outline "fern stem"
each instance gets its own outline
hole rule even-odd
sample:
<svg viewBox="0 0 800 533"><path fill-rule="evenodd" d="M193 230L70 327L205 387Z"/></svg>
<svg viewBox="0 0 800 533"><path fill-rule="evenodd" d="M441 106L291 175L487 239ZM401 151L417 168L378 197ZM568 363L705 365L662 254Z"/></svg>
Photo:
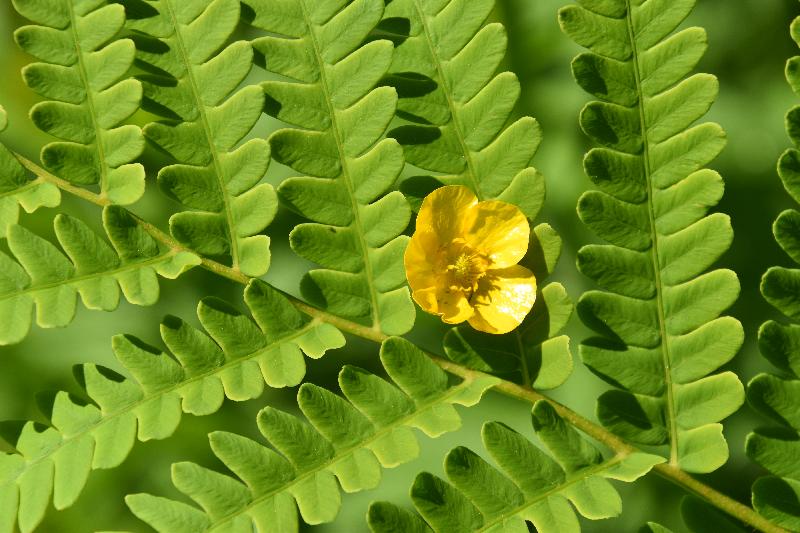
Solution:
<svg viewBox="0 0 800 533"><path fill-rule="evenodd" d="M84 54L78 34L78 23L74 4L67 3L67 12L69 17L70 31L75 50L77 70L81 81L86 91L86 104L88 108L92 127L96 141L95 141L100 171L100 182L101 198L105 199L105 192L107 188L108 168L106 164L106 157L104 145L102 139L102 129L98 122L98 114L96 108L92 87L86 67Z"/></svg>
<svg viewBox="0 0 800 533"><path fill-rule="evenodd" d="M662 363L664 372L664 384L666 392L666 415L669 428L670 465L678 465L678 433L672 377L669 339L665 326L666 322L663 297L663 289L661 277L661 267L659 259L659 235L656 229L656 220L653 202L654 190L650 157L650 145L648 137L648 126L644 106L645 100L642 88L642 80L639 63L639 53L632 18L632 9L630 0L626 0L626 21L632 53L631 60L637 95L637 106L642 137L642 159L647 190L647 208L652 240L651 257L656 295L656 304L661 342Z"/></svg>
<svg viewBox="0 0 800 533"><path fill-rule="evenodd" d="M654 472L678 486L700 497L717 508L742 522L764 533L790 533L784 529L771 523L751 508L723 494L686 473L679 468L669 464L660 464L653 468ZM533 389L501 379L494 389L503 394L532 404L541 400L547 401L559 415L573 426L620 455L627 455L639 450L608 430L584 417L566 406ZM320 310L290 295L285 295L298 310L316 319L330 324L345 332L376 343L382 343L390 337L374 329ZM52 183L63 190L98 206L110 206L110 201L85 189L74 186L65 180L58 178L16 152L15 155L25 167L45 181ZM470 369L446 359L426 352L433 362L446 371L470 382L486 374ZM252 278L235 269L207 258L202 258L201 266L212 272L238 283L247 284ZM192 251L176 241L170 236L153 225L136 216L143 229L155 239L174 251Z"/></svg>
<svg viewBox="0 0 800 533"><path fill-rule="evenodd" d="M60 189L84 200L99 206L103 207L113 204L110 200L83 188L73 185L67 181L56 176L50 173L35 163L14 151L14 155L24 167L35 174L44 181L52 183Z"/></svg>
<svg viewBox="0 0 800 533"><path fill-rule="evenodd" d="M309 37L319 69L320 85L324 94L331 125L330 129L338 151L341 164L341 175L347 188L353 214L353 222L356 235L364 262L364 270L369 288L372 324L372 331L381 332L381 322L376 288L374 281L375 277L372 264L369 255L369 249L365 237L365 230L360 208L357 201L355 188L344 146L344 142L337 117L337 111L334 107L331 87L328 78L326 63L323 58L320 45L316 36L311 16L304 0L300 0L299 3L306 23L309 29Z"/></svg>
<svg viewBox="0 0 800 533"><path fill-rule="evenodd" d="M178 29L179 23L171 0L166 0L163 4L171 25L174 30L174 36L178 51L186 69L186 77L192 96L197 104L197 110L199 117L212 159L215 176L221 192L225 221L230 239L230 252L233 267L237 270L240 261L236 234L230 198L225 181L223 167L220 161L220 155L216 147L205 105L193 70L193 66L182 35Z"/></svg>

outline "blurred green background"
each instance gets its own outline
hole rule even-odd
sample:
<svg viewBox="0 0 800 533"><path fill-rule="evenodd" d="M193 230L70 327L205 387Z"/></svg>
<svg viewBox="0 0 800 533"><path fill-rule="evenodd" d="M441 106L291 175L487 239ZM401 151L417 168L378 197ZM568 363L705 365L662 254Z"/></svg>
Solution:
<svg viewBox="0 0 800 533"><path fill-rule="evenodd" d="M737 238L720 265L738 272L743 292L732 312L745 326L748 342L730 366L745 382L767 366L755 347L758 325L775 315L758 294L759 277L770 265L790 263L771 238L771 223L780 211L792 205L774 171L777 157L790 144L783 130L783 115L796 101L783 77L784 62L797 51L788 35L788 25L800 8L795 0L702 0L687 23L708 29L710 48L699 69L720 77L721 93L708 118L723 124L730 144L713 166L726 178L727 190L719 209L731 215ZM590 286L574 267L575 250L594 239L578 221L574 209L578 196L590 185L580 164L589 144L578 128L577 115L588 98L571 79L569 63L578 50L558 29L556 12L567 0L499 0L493 18L507 24L510 46L506 67L520 76L524 92L518 112L539 118L546 137L534 164L547 176L548 203L543 217L562 234L566 246L556 277L575 299ZM0 419L43 419L36 407L39 391L60 390L81 393L71 376L72 365L93 361L118 369L110 349L111 336L125 331L159 346L158 323L168 312L196 322L194 308L201 297L213 294L241 304L241 288L197 269L175 282L162 283L162 298L154 308L141 308L125 303L114 314L80 310L72 327L60 330L35 330L21 345L0 348ZM104 530L151 531L131 515L122 501L125 494L144 491L181 499L169 480L169 464L188 459L213 468L223 468L210 453L205 434L218 428L256 437L255 414L266 404L292 411L295 390L267 391L260 399L235 405L229 401L217 415L198 419L187 415L174 439L137 445L125 464L116 470L95 472L77 504L64 512L50 511L40 531L77 533ZM335 523L306 529L323 532L365 532L364 514L371 500L385 499L409 506L408 490L416 473L424 469L442 475L442 459L449 449L462 443L480 452L479 428L484 421L496 418L531 436L529 406L492 393L477 407L462 411L463 429L435 440L419 435L425 456L401 468L385 471L382 485L373 492L343 496L343 509ZM27 111L38 100L22 83L19 69L32 60L16 49L11 32L23 23L6 0L0 7L0 102L9 112L10 126L0 140L33 159L43 144L52 140L36 130L27 118ZM652 474L634 485L617 484L625 502L619 519L584 523L587 532L633 532L648 520L660 522L677 532L684 531L678 511L682 491ZM742 501L749 501L749 486L762 472L743 455L744 436L761 421L746 407L725 422L732 458L726 466L703 480ZM308 381L336 389L335 377L342 364L351 363L379 372L376 347L352 338L346 347L309 364ZM286 235L297 219L284 211L267 232L273 237L273 264L268 280L295 294L301 274L308 266L290 254ZM577 362L574 376L552 395L584 415L594 418L594 399L606 387ZM162 224L175 208L149 182L148 196L133 209L148 219ZM413 338L436 352L443 329L435 320L420 315ZM24 216L23 224L52 239L53 209ZM66 197L62 208L99 227L100 211ZM575 317L569 328L574 351L587 332ZM275 184L288 174L288 170L274 163L266 179ZM152 177L164 160L151 150L145 158ZM278 125L264 116L256 134L266 135Z"/></svg>

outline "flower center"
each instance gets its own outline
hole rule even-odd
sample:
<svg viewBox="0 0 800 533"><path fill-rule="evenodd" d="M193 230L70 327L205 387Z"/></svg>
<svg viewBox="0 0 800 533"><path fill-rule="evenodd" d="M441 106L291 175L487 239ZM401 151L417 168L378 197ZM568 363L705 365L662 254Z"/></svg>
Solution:
<svg viewBox="0 0 800 533"><path fill-rule="evenodd" d="M484 276L488 265L486 258L476 253L465 251L460 254L451 265L448 266L448 270L452 271L456 282L464 288L470 290L475 290L479 279Z"/></svg>

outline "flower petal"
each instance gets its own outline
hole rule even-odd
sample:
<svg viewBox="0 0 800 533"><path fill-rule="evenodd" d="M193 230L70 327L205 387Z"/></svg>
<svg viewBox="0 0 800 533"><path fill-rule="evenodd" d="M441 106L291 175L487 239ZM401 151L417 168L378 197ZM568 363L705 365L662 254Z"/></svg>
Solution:
<svg viewBox="0 0 800 533"><path fill-rule="evenodd" d="M439 245L435 234L430 231L422 230L414 233L404 253L404 265L408 282L412 292L434 287L437 283L437 279L443 275L441 265L437 262L440 255L438 251Z"/></svg>
<svg viewBox="0 0 800 533"><path fill-rule="evenodd" d="M478 289L472 298L471 303L475 309L475 313L469 320L470 325L478 330L494 334L503 334L511 331L520 325L530 311L535 301L537 286L535 277L530 270L518 264L508 268L489 271L486 277L480 281Z"/></svg>
<svg viewBox="0 0 800 533"><path fill-rule="evenodd" d="M459 221L470 216L470 211L478 204L478 200L474 193L468 188L460 185L443 186L432 192L424 199L416 221L416 231L431 231L438 239L442 245L447 245L454 239L462 236Z"/></svg>
<svg viewBox="0 0 800 533"><path fill-rule="evenodd" d="M468 319L474 314L474 310L465 296L463 292L446 287L441 286L439 287L434 287L412 292L412 296L421 308L426 312L440 316L443 322L451 324L457 324L463 322Z"/></svg>
<svg viewBox="0 0 800 533"><path fill-rule="evenodd" d="M520 209L514 205L500 201L492 200L478 203L472 211L471 216L463 220L462 232L466 240L470 245L488 256L492 262L492 268L500 269L516 265L524 256L528 249L530 234L530 228L527 219Z"/></svg>

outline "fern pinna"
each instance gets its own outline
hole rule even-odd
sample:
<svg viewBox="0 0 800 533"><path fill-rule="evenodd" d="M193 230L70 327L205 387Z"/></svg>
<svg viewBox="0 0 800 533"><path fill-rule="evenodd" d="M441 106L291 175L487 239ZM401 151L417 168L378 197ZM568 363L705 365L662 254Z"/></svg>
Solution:
<svg viewBox="0 0 800 533"><path fill-rule="evenodd" d="M393 52L392 43L383 39L362 44L383 17L384 0L325 1L299 0L247 0L252 25L275 34L256 39L252 45L264 56L267 70L292 81L266 81L262 85L266 95L266 111L280 120L298 127L279 130L269 138L275 160L308 176L286 179L278 190L285 204L313 222L298 225L290 235L291 248L299 255L325 268L310 271L303 284L305 297L336 315L357 320L390 336L406 333L414 324L415 311L405 284L402 257L408 238L400 235L409 223L411 211L403 195L392 188L404 166L403 150L395 140L382 138L394 114L397 97L394 89L374 86L388 70Z"/></svg>
<svg viewBox="0 0 800 533"><path fill-rule="evenodd" d="M55 207L60 203L61 199L60 191L56 186L40 177L34 177L25 168L16 155L0 141L0 237L5 237L8 232L8 228L18 222L20 207L29 213L34 211L41 207ZM0 133L8 127L8 119L5 111L0 105Z"/></svg>
<svg viewBox="0 0 800 533"><path fill-rule="evenodd" d="M418 475L411 490L411 497L421 517L386 502L373 503L369 511L369 526L374 533L409 532L504 532L523 533L529 531L526 521L532 523L539 533L580 531L580 525L570 503L585 517L596 520L615 516L621 512L621 498L608 479L632 482L648 472L656 464L664 462L662 457L643 453L623 454L605 460L599 450L564 421L546 401L534 404L532 415L533 425L538 437L552 453L552 457L531 443L528 439L501 423L488 421L482 428L482 440L491 457L502 468L502 473L468 448L459 447L450 451L443 463L450 483L426 471Z"/></svg>
<svg viewBox="0 0 800 533"><path fill-rule="evenodd" d="M577 306L582 320L601 335L583 342L580 355L587 366L619 390L606 392L598 399L597 414L604 425L630 441L650 445L668 445L670 462L689 472L710 472L720 467L729 456L719 421L736 411L744 400L743 387L735 374L726 371L708 376L734 356L744 340L741 324L731 317L717 317L737 299L740 287L735 273L722 269L704 273L729 247L733 237L729 216L706 212L722 198L723 180L716 172L703 168L724 148L725 134L716 123L693 125L712 105L719 85L713 76L698 73L687 78L706 48L705 30L695 27L670 35L694 7L694 0L614 0L588 1L561 9L559 17L562 28L571 38L591 51L574 58L573 75L582 88L602 101L588 103L581 113L581 127L600 147L589 151L584 161L585 171L600 190L584 193L579 202L578 215L592 231L611 244L583 246L578 255L578 268L606 290L586 292Z"/></svg>
<svg viewBox="0 0 800 533"><path fill-rule="evenodd" d="M796 323L784 324L771 320L762 325L758 339L761 353L781 372L777 374L760 373L748 383L747 398L750 405L779 426L760 428L747 437L746 450L749 457L773 474L759 479L753 484L752 501L757 511L774 523L792 531L800 530L800 466L796 459L800 454L800 329ZM781 313L795 322L800 318L800 271L796 268L772 267L762 277L761 290L764 298ZM785 189L796 202L800 202L800 128L800 106L796 106L786 114L786 127L795 146L784 153L778 162L778 173ZM800 211L789 209L780 214L773 226L774 237L785 253L796 263L800 263ZM786 76L795 94L800 96L800 55L787 61ZM791 37L800 46L800 16L791 24Z"/></svg>
<svg viewBox="0 0 800 533"><path fill-rule="evenodd" d="M247 41L239 41L222 48L239 24L240 6L237 0L139 0L123 2L133 14L126 23L137 45L137 58L145 72L139 76L144 86L144 108L164 118L146 126L144 132L148 139L179 162L162 168L158 175L158 183L166 193L188 209L170 217L170 231L176 240L198 253L211 257L228 256L233 268L251 276L262 276L269 267L269 237L259 234L274 219L278 201L270 184L260 183L270 162L269 145L262 139L252 139L237 147L239 143L253 129L264 108L264 94L258 85L251 85L234 92L252 69L253 50Z"/></svg>
<svg viewBox="0 0 800 533"><path fill-rule="evenodd" d="M147 233L136 218L123 209L109 205L103 213L104 226L111 246L78 218L60 214L54 220L54 230L64 252L45 239L18 225L10 225L6 239L15 260L0 251L0 344L13 344L21 341L30 331L34 307L37 326L48 328L66 326L74 319L78 294L87 308L109 311L116 309L119 303L120 289L129 302L139 305L153 305L159 298L159 284L157 275L172 279L201 262L193 253L165 248Z"/></svg>
<svg viewBox="0 0 800 533"><path fill-rule="evenodd" d="M17 12L40 25L20 27L15 33L15 39L23 50L42 61L24 67L23 76L28 86L38 94L51 100L36 104L31 111L31 118L38 128L64 141L51 143L43 148L41 156L46 169L80 186L99 186L101 197L118 204L132 204L144 194L145 172L141 163L131 163L141 155L145 145L141 129L137 126L120 124L140 108L143 88L139 82L126 76L134 61L135 47L131 39L116 39L125 22L125 11L122 5L108 3L104 0L13 0Z"/></svg>
<svg viewBox="0 0 800 533"><path fill-rule="evenodd" d="M52 426L45 428L28 421L8 440L17 452L0 455L0 532L14 532L16 522L22 532L33 531L42 519L51 497L57 510L73 504L80 494L92 470L116 467L126 458L137 438L142 441L168 438L176 431L184 412L199 416L211 414L219 410L225 398L240 401L259 398L266 384L272 387L296 386L305 376L304 354L316 358L345 343L337 328L307 318L279 293L261 281L254 281L245 289L244 297L253 319L220 300L208 297L199 303L197 313L205 333L176 317L167 317L161 325L161 335L172 356L131 336L116 336L113 343L116 358L133 378L125 378L113 370L91 364L80 366L75 373L91 403L85 405L65 392L56 394L49 417Z"/></svg>
<svg viewBox="0 0 800 533"><path fill-rule="evenodd" d="M339 374L339 383L345 399L315 385L305 384L299 389L297 400L310 425L287 413L268 407L258 414L258 428L275 450L241 436L223 432L211 433L210 440L214 453L241 481L190 463L173 464L172 475L176 487L196 502L202 509L169 499L142 494L128 496L127 503L136 515L162 533L197 533L205 531L223 531L286 532L299 531L298 508L304 522L311 524L330 522L335 518L341 505L339 487L349 493L375 488L381 479L380 467L391 468L415 459L420 450L412 428L418 428L432 438L457 429L461 420L453 405L474 405L497 380L487 376L451 384L448 375L409 342L392 337L383 343L380 355L383 366L395 384L355 367L345 366Z"/></svg>

